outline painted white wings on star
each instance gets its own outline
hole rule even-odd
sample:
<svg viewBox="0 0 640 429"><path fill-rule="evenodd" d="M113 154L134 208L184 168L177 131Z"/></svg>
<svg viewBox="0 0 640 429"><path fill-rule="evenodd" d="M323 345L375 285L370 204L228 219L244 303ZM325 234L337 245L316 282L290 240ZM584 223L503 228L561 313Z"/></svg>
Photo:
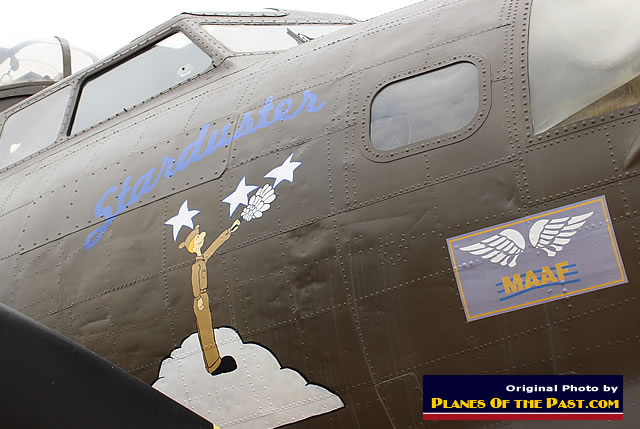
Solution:
<svg viewBox="0 0 640 429"><path fill-rule="evenodd" d="M529 239L531 246L545 251L549 257L553 257L567 245L593 212L589 212L583 215L553 219L541 219L534 223L529 232ZM498 263L503 266L515 267L517 263L517 258L525 249L525 240L521 233L512 229L506 229L496 234L475 244L459 248L461 250L483 258L493 263Z"/></svg>
<svg viewBox="0 0 640 429"><path fill-rule="evenodd" d="M505 229L499 233L472 245L461 248L461 250L469 252L474 255L479 256L494 263L499 263L503 266L507 265L513 268L517 263L517 257L525 250L525 241L523 236L519 232L512 229Z"/></svg>
<svg viewBox="0 0 640 429"><path fill-rule="evenodd" d="M242 218L246 221L250 221L253 219L262 217L263 212L267 211L271 207L270 204L275 200L276 196L272 187L268 184L257 191L251 198L248 205L243 210L241 214Z"/></svg>

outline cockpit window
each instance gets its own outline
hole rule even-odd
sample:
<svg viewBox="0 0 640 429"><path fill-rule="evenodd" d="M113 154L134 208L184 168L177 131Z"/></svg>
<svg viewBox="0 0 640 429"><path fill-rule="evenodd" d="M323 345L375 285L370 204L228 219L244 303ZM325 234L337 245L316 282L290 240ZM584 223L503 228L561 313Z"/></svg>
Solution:
<svg viewBox="0 0 640 429"><path fill-rule="evenodd" d="M37 81L57 81L63 78L64 67L63 60L63 50L60 40L29 40L18 43L10 47L0 47L0 87L10 85ZM69 52L71 56L71 72L75 72L92 64L97 61L97 57L86 51L75 47L70 47Z"/></svg>
<svg viewBox="0 0 640 429"><path fill-rule="evenodd" d="M59 80L62 76L63 72L62 54L60 44L53 41L26 41L17 44L10 48L0 48L0 85L7 85L24 82L33 81Z"/></svg>
<svg viewBox="0 0 640 429"><path fill-rule="evenodd" d="M371 143L378 150L389 151L451 132L463 127L473 119L479 107L479 81L478 70L475 65L469 62L460 62L429 72L399 81L386 86L376 95L372 102L370 130Z"/></svg>
<svg viewBox="0 0 640 429"><path fill-rule="evenodd" d="M242 53L285 50L322 36L347 27L347 25L323 25L317 24L295 25L234 25L206 24L201 26L210 34L231 51Z"/></svg>
<svg viewBox="0 0 640 429"><path fill-rule="evenodd" d="M535 0L532 7L529 42L529 72L533 126L537 134L557 125L568 123L603 114L640 102L640 32L637 27L640 14L640 3L636 0L617 0L613 2L604 2L600 0L573 0L569 1Z"/></svg>
<svg viewBox="0 0 640 429"><path fill-rule="evenodd" d="M106 72L88 80L82 89L72 128L72 133L77 133L157 94L204 71L211 63L210 57L181 33L177 33L150 47L151 48Z"/></svg>
<svg viewBox="0 0 640 429"><path fill-rule="evenodd" d="M71 87L67 86L40 100L12 114L5 123L0 136L0 169L38 151L55 142L61 127L68 101L72 91Z"/></svg>

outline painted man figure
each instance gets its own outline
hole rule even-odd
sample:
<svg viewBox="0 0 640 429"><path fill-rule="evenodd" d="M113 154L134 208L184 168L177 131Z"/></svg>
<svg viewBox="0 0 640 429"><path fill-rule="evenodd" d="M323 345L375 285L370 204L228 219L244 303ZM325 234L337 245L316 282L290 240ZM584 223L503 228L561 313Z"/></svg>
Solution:
<svg viewBox="0 0 640 429"><path fill-rule="evenodd" d="M233 371L237 366L233 357L229 356L221 357L215 340L209 304L206 263L220 246L225 242L238 227L240 222L236 220L230 228L222 232L203 254L201 250L205 240L206 232L199 232L199 224L194 228L184 242L180 243L179 248L186 247L187 251L196 255L196 259L192 267L192 284L194 300L193 308L197 324L198 334L206 368L211 375L215 375Z"/></svg>

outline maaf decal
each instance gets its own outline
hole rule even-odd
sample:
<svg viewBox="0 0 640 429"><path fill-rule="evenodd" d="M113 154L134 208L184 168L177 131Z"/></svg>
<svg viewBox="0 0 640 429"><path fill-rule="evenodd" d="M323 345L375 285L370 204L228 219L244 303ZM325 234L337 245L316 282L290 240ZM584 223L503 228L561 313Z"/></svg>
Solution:
<svg viewBox="0 0 640 429"><path fill-rule="evenodd" d="M601 196L448 239L447 243L466 318L470 321L611 286L627 283L627 279L606 204L605 196Z"/></svg>
<svg viewBox="0 0 640 429"><path fill-rule="evenodd" d="M496 284L498 294L504 293L505 296L501 297L500 301L511 299L524 293L530 292L543 287L562 286L579 282L581 279L575 276L580 273L576 270L570 270L575 268L578 264L570 264L567 260L556 264L552 267L546 266L536 270L530 270L525 273L518 273L510 277L503 277L501 282Z"/></svg>

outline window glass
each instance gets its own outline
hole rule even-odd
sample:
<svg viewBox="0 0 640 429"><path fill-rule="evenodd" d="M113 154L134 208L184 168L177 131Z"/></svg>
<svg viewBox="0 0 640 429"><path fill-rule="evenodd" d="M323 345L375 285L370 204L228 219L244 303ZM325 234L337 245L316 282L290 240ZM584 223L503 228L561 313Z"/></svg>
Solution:
<svg viewBox="0 0 640 429"><path fill-rule="evenodd" d="M529 71L533 125L536 133L542 132L558 124L597 115L640 102L640 84L637 78L640 74L640 32L637 27L640 14L640 3L636 0L619 0L608 2L597 0L535 0L532 7L529 43Z"/></svg>
<svg viewBox="0 0 640 429"><path fill-rule="evenodd" d="M90 80L83 86L73 124L72 133L77 133L128 108L205 70L211 63L211 58L181 33L176 33L142 53L106 72Z"/></svg>
<svg viewBox="0 0 640 429"><path fill-rule="evenodd" d="M72 69L72 73L77 72L95 63L98 59L96 56L84 50L71 46L70 50Z"/></svg>
<svg viewBox="0 0 640 429"><path fill-rule="evenodd" d="M63 48L59 39L50 40L29 40L20 42L8 48L0 47L0 86L37 81L56 81L63 78ZM97 57L85 50L70 45L70 51L72 67L72 73L88 66L97 61Z"/></svg>
<svg viewBox="0 0 640 429"><path fill-rule="evenodd" d="M348 25L321 25L317 24L295 25L217 25L203 25L202 27L230 50L236 52L252 52L286 50L306 41L314 39L346 27Z"/></svg>
<svg viewBox="0 0 640 429"><path fill-rule="evenodd" d="M468 62L462 62L393 83L385 87L377 94L372 102L370 132L372 145L377 149L388 151L451 132L463 127L473 119L478 108L479 78L476 66Z"/></svg>
<svg viewBox="0 0 640 429"><path fill-rule="evenodd" d="M61 126L67 104L72 91L69 85L11 115L5 123L0 136L0 168L7 166L55 142Z"/></svg>
<svg viewBox="0 0 640 429"><path fill-rule="evenodd" d="M14 84L31 81L54 80L58 80L62 78L63 68L61 47L59 41L43 41L29 40L17 44L9 48L4 48L0 47L0 85L5 85Z"/></svg>

